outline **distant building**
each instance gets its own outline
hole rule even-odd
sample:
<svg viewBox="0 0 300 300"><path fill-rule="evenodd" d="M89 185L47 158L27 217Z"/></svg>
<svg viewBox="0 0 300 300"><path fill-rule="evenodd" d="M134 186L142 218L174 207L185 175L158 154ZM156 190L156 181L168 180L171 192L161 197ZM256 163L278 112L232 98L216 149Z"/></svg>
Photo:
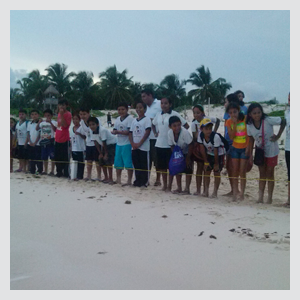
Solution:
<svg viewBox="0 0 300 300"><path fill-rule="evenodd" d="M45 91L44 93L45 97L44 102L44 110L48 108L49 108L54 112L52 113L56 113L57 109L58 102L58 98L60 95L60 94L55 87L51 84Z"/></svg>

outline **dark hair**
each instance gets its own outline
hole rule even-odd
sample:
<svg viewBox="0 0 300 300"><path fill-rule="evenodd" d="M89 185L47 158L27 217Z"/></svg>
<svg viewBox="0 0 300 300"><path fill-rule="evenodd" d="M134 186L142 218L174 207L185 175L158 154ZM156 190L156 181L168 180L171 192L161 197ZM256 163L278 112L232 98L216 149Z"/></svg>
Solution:
<svg viewBox="0 0 300 300"><path fill-rule="evenodd" d="M141 93L142 95L144 93L148 95L152 95L153 99L154 97L154 93L151 89L147 88L146 88L142 90Z"/></svg>
<svg viewBox="0 0 300 300"><path fill-rule="evenodd" d="M93 122L97 124L98 126L99 124L99 120L95 117L89 117L89 119L87 121L88 125L90 122Z"/></svg>
<svg viewBox="0 0 300 300"><path fill-rule="evenodd" d="M36 109L32 109L30 112L30 114L34 112L38 113L39 115L39 111Z"/></svg>
<svg viewBox="0 0 300 300"><path fill-rule="evenodd" d="M43 111L43 114L48 113L53 116L53 113L51 109L47 109Z"/></svg>
<svg viewBox="0 0 300 300"><path fill-rule="evenodd" d="M250 113L254 110L252 109L259 108L261 110L262 114L262 119L265 119L267 115L264 112L262 106L258 103L252 103L248 108L247 114L247 118L246 122L247 124L251 124L253 123L253 119L252 118L250 115Z"/></svg>
<svg viewBox="0 0 300 300"><path fill-rule="evenodd" d="M27 111L26 110L21 108L21 110L20 108L18 113L23 113L27 114Z"/></svg>
<svg viewBox="0 0 300 300"><path fill-rule="evenodd" d="M147 104L140 100L138 100L135 105L136 108L137 104L141 104L146 111L147 109Z"/></svg>
<svg viewBox="0 0 300 300"><path fill-rule="evenodd" d="M127 111L128 109L128 104L125 102L120 102L117 107L117 108L121 107L125 107Z"/></svg>
<svg viewBox="0 0 300 300"><path fill-rule="evenodd" d="M241 121L243 120L245 116L244 116L243 112L240 111L240 107L239 104L235 103L236 102L233 102L229 103L229 104L226 109L226 112L229 113L229 110L232 109L237 109L239 111L238 120Z"/></svg>
<svg viewBox="0 0 300 300"><path fill-rule="evenodd" d="M193 108L194 111L194 108L197 108L204 113L204 109L202 105L198 104L196 104Z"/></svg>
<svg viewBox="0 0 300 300"><path fill-rule="evenodd" d="M81 119L78 111L74 111L72 114L72 118L76 116L77 118L78 116L79 120Z"/></svg>
<svg viewBox="0 0 300 300"><path fill-rule="evenodd" d="M88 108L83 108L83 107L79 109L79 111L84 112L90 113L90 109Z"/></svg>
<svg viewBox="0 0 300 300"><path fill-rule="evenodd" d="M245 95L243 91L239 90L238 90L235 92L233 93L237 95L241 93L243 96L244 99L245 97Z"/></svg>
<svg viewBox="0 0 300 300"><path fill-rule="evenodd" d="M171 116L169 119L169 125L170 127L173 123L180 122L181 124L181 121L179 117L177 116Z"/></svg>
<svg viewBox="0 0 300 300"><path fill-rule="evenodd" d="M68 106L68 101L66 99L62 99L58 101L58 105L64 105Z"/></svg>
<svg viewBox="0 0 300 300"><path fill-rule="evenodd" d="M233 103L239 104L239 100L237 94L233 93L229 94L226 96L226 98L228 101L230 103L235 102Z"/></svg>
<svg viewBox="0 0 300 300"><path fill-rule="evenodd" d="M173 104L171 98L167 96L163 96L165 97L162 97L161 101L163 99L167 99L170 105L172 105Z"/></svg>

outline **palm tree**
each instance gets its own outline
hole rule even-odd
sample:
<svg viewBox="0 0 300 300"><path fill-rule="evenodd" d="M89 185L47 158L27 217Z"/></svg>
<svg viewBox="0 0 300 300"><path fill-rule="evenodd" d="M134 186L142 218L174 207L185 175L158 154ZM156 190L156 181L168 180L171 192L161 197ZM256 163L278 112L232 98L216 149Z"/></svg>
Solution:
<svg viewBox="0 0 300 300"><path fill-rule="evenodd" d="M132 77L127 78L127 71L126 69L121 72L117 71L116 65L109 67L103 72L99 74L100 81L99 85L103 91L105 99L105 108L112 109L116 109L119 102L123 101L127 101L128 104L132 102L133 98L130 92L130 87L132 84Z"/></svg>
<svg viewBox="0 0 300 300"><path fill-rule="evenodd" d="M186 94L185 88L182 86L186 85L184 80L180 81L178 75L173 74L169 74L171 75L167 75L161 82L159 88L163 96L169 97L172 101L173 103L173 107L176 107L182 105L181 100Z"/></svg>
<svg viewBox="0 0 300 300"><path fill-rule="evenodd" d="M198 88L189 91L189 95L193 96L193 103L207 103L209 97L212 103L216 103L220 102L225 95L227 91L231 88L231 84L226 82L226 80L222 78L218 78L218 79L212 82L212 77L209 69L204 67L204 65L196 69L197 72L191 73L190 78L186 81L198 87Z"/></svg>
<svg viewBox="0 0 300 300"><path fill-rule="evenodd" d="M73 76L77 75L73 72L67 73L67 66L64 64L54 63L56 64L51 65L47 68L45 69L48 73L47 72L47 76L49 79L50 83L54 84L56 88L62 96L65 96L66 92L70 91L71 90L70 81Z"/></svg>

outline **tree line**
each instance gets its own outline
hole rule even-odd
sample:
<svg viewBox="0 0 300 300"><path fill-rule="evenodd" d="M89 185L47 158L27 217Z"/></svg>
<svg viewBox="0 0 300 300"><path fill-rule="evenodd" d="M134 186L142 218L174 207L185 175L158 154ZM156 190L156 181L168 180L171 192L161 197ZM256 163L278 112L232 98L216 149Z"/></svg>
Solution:
<svg viewBox="0 0 300 300"><path fill-rule="evenodd" d="M105 71L99 73L99 82L94 83L92 72L82 71L77 73L73 72L68 72L68 67L64 64L56 63L46 68L46 75L42 75L38 69L31 71L28 76L17 81L19 88L10 88L10 108L31 107L39 109L43 109L43 102L45 98L44 91L48 88L50 84L54 85L59 93L59 98L63 98L67 99L71 108L76 109L83 106L93 109L103 110L104 109L116 109L119 102L124 101L134 106L135 101L141 100L141 91L146 88L152 90L157 98L168 97L173 101L173 108L185 105L193 105L197 103L206 104L209 98L212 104L218 104L223 103L225 96L232 86L223 78L219 78L213 81L210 70L203 65L196 69L187 80L180 80L178 75L172 74L166 76L159 84L151 83L142 83L134 81L132 77L128 77L127 70L118 71L116 65L108 67ZM185 87L187 83L192 84L195 88L187 92Z"/></svg>

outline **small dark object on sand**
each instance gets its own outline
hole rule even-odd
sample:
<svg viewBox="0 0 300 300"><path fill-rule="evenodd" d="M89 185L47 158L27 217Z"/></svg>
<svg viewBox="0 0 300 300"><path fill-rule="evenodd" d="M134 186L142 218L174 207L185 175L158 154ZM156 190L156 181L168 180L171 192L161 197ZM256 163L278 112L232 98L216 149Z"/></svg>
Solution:
<svg viewBox="0 0 300 300"><path fill-rule="evenodd" d="M131 204L131 201L127 200L126 199L125 204Z"/></svg>
<svg viewBox="0 0 300 300"><path fill-rule="evenodd" d="M235 232L235 229L234 228L228 231Z"/></svg>
<svg viewBox="0 0 300 300"><path fill-rule="evenodd" d="M167 215L163 215L162 218L167 218Z"/></svg>
<svg viewBox="0 0 300 300"><path fill-rule="evenodd" d="M215 224L215 222L210 222L211 224Z"/></svg>
<svg viewBox="0 0 300 300"><path fill-rule="evenodd" d="M264 233L265 238L269 238L269 234L268 233Z"/></svg>
<svg viewBox="0 0 300 300"><path fill-rule="evenodd" d="M248 236L253 237L253 234L249 233L247 233Z"/></svg>
<svg viewBox="0 0 300 300"><path fill-rule="evenodd" d="M210 238L217 239L214 235L210 235Z"/></svg>
<svg viewBox="0 0 300 300"><path fill-rule="evenodd" d="M202 236L204 232L203 230L202 232L199 232L201 233L197 236Z"/></svg>
<svg viewBox="0 0 300 300"><path fill-rule="evenodd" d="M21 194L23 194L23 192L18 193Z"/></svg>
<svg viewBox="0 0 300 300"><path fill-rule="evenodd" d="M108 252L104 251L103 252L99 252L96 254L106 254Z"/></svg>
<svg viewBox="0 0 300 300"><path fill-rule="evenodd" d="M86 198L91 199L95 198L95 196L91 196Z"/></svg>

